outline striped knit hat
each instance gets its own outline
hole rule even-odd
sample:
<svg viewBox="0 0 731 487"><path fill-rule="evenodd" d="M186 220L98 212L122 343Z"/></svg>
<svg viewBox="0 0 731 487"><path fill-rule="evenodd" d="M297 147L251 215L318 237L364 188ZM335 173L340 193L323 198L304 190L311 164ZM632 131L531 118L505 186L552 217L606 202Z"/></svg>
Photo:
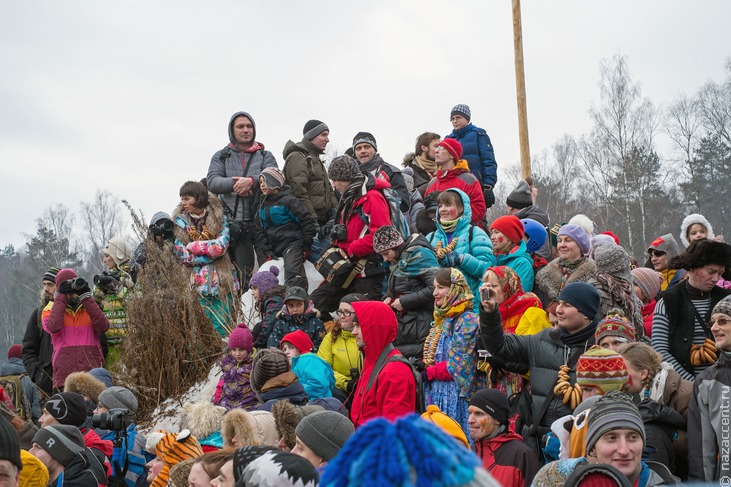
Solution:
<svg viewBox="0 0 731 487"><path fill-rule="evenodd" d="M642 267L638 267L631 270L632 282L635 286L639 287L648 302L656 298L661 289L662 278L661 274L653 269Z"/></svg>
<svg viewBox="0 0 731 487"><path fill-rule="evenodd" d="M197 458L203 454L202 449L197 439L191 435L190 431L186 429L178 433L168 433L160 439L155 448L156 454L165 464L156 478L152 482L151 487L166 487L170 473L170 469L178 463L189 458Z"/></svg>
<svg viewBox="0 0 731 487"><path fill-rule="evenodd" d="M56 277L60 269L57 267L52 267L46 271L43 276L43 281L47 281L53 283L55 283Z"/></svg>
<svg viewBox="0 0 731 487"><path fill-rule="evenodd" d="M595 334L595 343L599 344L604 337L611 336L617 337L626 343L630 343L635 341L635 335L633 326L620 310L616 309L612 309L598 325Z"/></svg>
<svg viewBox="0 0 731 487"><path fill-rule="evenodd" d="M595 387L604 394L610 391L621 391L622 387L628 382L629 376L623 359L621 355L611 350L602 348L598 346L594 346L579 357L576 374L576 381L580 386Z"/></svg>
<svg viewBox="0 0 731 487"><path fill-rule="evenodd" d="M610 391L598 400L591 409L587 421L586 450L589 454L600 437L610 431L617 429L628 429L636 431L641 435L644 445L646 441L646 435L642 418L638 408L627 394L617 391Z"/></svg>
<svg viewBox="0 0 731 487"><path fill-rule="evenodd" d="M285 176L278 168L268 167L263 169L261 173L260 178L264 178L268 188L282 188L285 184Z"/></svg>

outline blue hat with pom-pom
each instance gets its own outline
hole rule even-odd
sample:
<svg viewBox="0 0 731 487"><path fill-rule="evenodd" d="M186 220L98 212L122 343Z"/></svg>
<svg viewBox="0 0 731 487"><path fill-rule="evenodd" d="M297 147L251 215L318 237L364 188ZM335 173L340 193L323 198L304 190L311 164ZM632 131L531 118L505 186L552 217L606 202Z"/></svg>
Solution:
<svg viewBox="0 0 731 487"><path fill-rule="evenodd" d="M249 287L255 287L259 290L260 296L267 292L271 289L279 285L278 276L280 272L276 266L272 265L268 270L261 270L252 277L249 282Z"/></svg>

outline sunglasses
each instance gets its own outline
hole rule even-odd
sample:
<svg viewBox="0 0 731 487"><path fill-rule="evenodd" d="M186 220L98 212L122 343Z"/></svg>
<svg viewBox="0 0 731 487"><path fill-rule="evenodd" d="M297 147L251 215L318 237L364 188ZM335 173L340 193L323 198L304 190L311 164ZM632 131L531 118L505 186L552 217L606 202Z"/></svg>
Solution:
<svg viewBox="0 0 731 487"><path fill-rule="evenodd" d="M726 326L731 320L726 318L719 318L721 319L713 320L709 321L707 325L709 329L710 328L716 323L717 323L721 326Z"/></svg>
<svg viewBox="0 0 731 487"><path fill-rule="evenodd" d="M650 256L659 257L666 255L666 252L654 250L649 250L648 252Z"/></svg>

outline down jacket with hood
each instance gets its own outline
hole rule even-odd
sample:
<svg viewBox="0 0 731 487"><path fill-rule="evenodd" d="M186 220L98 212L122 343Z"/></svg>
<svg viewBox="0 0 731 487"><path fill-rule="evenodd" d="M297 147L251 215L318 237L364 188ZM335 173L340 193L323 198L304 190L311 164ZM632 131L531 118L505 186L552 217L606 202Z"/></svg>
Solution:
<svg viewBox="0 0 731 487"><path fill-rule="evenodd" d="M316 354L332 366L335 380L335 387L341 390L345 391L348 383L351 379L351 370L356 368L359 372L362 367L362 358L355 338L350 331L342 329L334 340L332 332L327 333L324 338L318 349Z"/></svg>
<svg viewBox="0 0 731 487"><path fill-rule="evenodd" d="M435 273L439 267L435 253L425 238L418 234L411 234L401 248L400 253L397 257L397 263L392 265L388 281L386 297L399 300L404 310L400 312L396 312L398 321L398 330L395 345L403 355L409 358L413 357L421 359L423 351L424 342L429 332L432 319L434 301L433 294L434 287L433 282Z"/></svg>
<svg viewBox="0 0 731 487"><path fill-rule="evenodd" d="M372 176L377 180L383 179L387 181L394 192L397 194L400 201L400 208L403 213L409 212L411 202L410 193L407 187L402 173L400 169L384 161L377 152L370 160L363 164L359 164L359 168L363 174Z"/></svg>
<svg viewBox="0 0 731 487"><path fill-rule="evenodd" d="M266 257L282 257L285 251L291 247L297 245L304 251L311 248L316 232L315 220L303 204L292 192L288 186L284 186L279 192L262 196L255 219L257 237L255 243Z"/></svg>
<svg viewBox="0 0 731 487"><path fill-rule="evenodd" d="M320 157L322 152L312 144L310 140L304 139L296 144L291 140L286 143L283 152L285 162L283 170L287 183L291 188L292 192L303 204L314 220L322 225L327 222L332 212L337 206L337 200L329 180L327 171Z"/></svg>
<svg viewBox="0 0 731 487"><path fill-rule="evenodd" d="M458 161L453 169L445 170L438 170L435 178L432 179L425 190L424 198L431 193L436 191L441 192L451 188L459 189L463 191L468 195L472 212L471 215L471 222L476 225L484 219L486 212L486 205L481 183L474 174L471 173L467 161L463 159Z"/></svg>
<svg viewBox="0 0 731 487"><path fill-rule="evenodd" d="M488 268L496 265L497 261L493 253L491 241L485 231L478 227L471 224L472 216L469 197L462 191L458 189L447 189L458 194L463 202L464 212L460 218L454 231L448 234L444 231L438 219L436 223L437 229L426 237L433 249L440 242L445 248L453 239L458 239L453 253L463 255L463 260L457 268L463 273L474 296L478 296L478 289L485 272ZM442 258L439 262L441 267L448 267ZM478 310L479 302L475 299L475 310Z"/></svg>
<svg viewBox="0 0 731 487"><path fill-rule="evenodd" d="M463 150L463 157L467 160L471 172L475 175L482 185L488 184L494 187L497 181L497 165L494 154L494 150L489 137L484 129L477 127L470 123L460 129L454 130L445 138L453 138L461 143Z"/></svg>
<svg viewBox="0 0 731 487"><path fill-rule="evenodd" d="M322 340L325 333L324 323L320 318L320 312L315 308L313 303L310 300L303 314L299 315L294 315L290 314L285 304L277 314L277 321L273 324L272 329L267 342L268 347L279 348L282 338L289 333L299 330L305 331L314 344L313 352L316 352Z"/></svg>
<svg viewBox="0 0 731 487"><path fill-rule="evenodd" d="M363 344L364 362L360 378L355 388L350 417L357 429L370 419L381 417L391 420L414 412L416 401L416 383L411 368L406 364L394 361L386 363L372 382L369 389L368 384L381 354L395 340L398 325L395 315L389 306L382 302L370 301L353 302L352 304L360 327ZM387 352L386 358L401 354L395 348Z"/></svg>
<svg viewBox="0 0 731 487"><path fill-rule="evenodd" d="M257 182L262 169L269 167L278 168L277 163L272 153L265 150L264 145L256 141L247 149L243 151L237 146L232 127L235 119L240 116L246 116L254 126L254 141L256 137L256 124L252 116L248 112L241 111L233 114L228 124L229 143L226 148L218 151L214 154L210 162L207 175L207 188L216 195L223 195L224 203L234 212L237 194L233 192L234 181L233 177L243 177L245 172L247 176L254 179L254 189L258 186ZM240 200L234 220L241 220L243 212L243 206ZM248 165L248 171L244 170Z"/></svg>

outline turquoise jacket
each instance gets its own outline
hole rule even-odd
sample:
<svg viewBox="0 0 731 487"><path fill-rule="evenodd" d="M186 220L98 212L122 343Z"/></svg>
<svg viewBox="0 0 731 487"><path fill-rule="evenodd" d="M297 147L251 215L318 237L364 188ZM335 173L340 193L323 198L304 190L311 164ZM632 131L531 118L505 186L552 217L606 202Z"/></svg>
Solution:
<svg viewBox="0 0 731 487"><path fill-rule="evenodd" d="M533 291L534 281L533 261L529 254L528 254L525 241L521 241L519 245L511 250L510 254L496 255L497 262L497 266L506 266L512 268L521 279L522 287L524 292L529 292Z"/></svg>

